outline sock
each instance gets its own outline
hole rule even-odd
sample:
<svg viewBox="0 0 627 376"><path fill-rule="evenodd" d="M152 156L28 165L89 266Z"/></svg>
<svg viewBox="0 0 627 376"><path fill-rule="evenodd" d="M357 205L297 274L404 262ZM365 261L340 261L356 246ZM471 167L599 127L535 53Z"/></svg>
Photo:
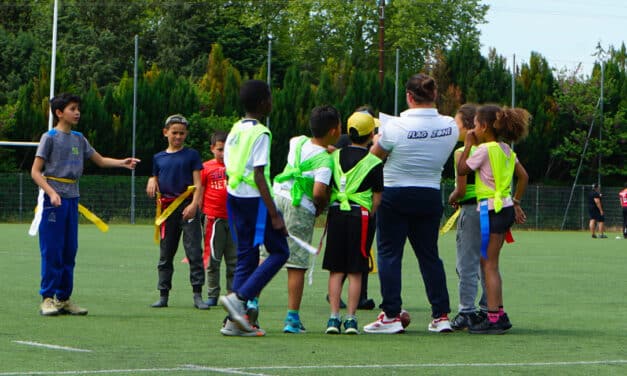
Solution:
<svg viewBox="0 0 627 376"><path fill-rule="evenodd" d="M346 315L345 317L345 321L348 320L356 320L356 316L354 315Z"/></svg>
<svg viewBox="0 0 627 376"><path fill-rule="evenodd" d="M258 298L256 297L252 299L247 301L247 308L250 309L258 309Z"/></svg>
<svg viewBox="0 0 627 376"><path fill-rule="evenodd" d="M287 314L287 318L293 321L300 321L299 315L299 311L297 310L288 310Z"/></svg>
<svg viewBox="0 0 627 376"><path fill-rule="evenodd" d="M505 311L504 313L504 309L503 306L499 306L499 308L498 313L499 317L504 315Z"/></svg>
<svg viewBox="0 0 627 376"><path fill-rule="evenodd" d="M335 313L331 313L330 318L332 319L336 319L340 320L341 318L341 316L339 312L333 312Z"/></svg>
<svg viewBox="0 0 627 376"><path fill-rule="evenodd" d="M497 322L499 318L499 314L498 311L494 312L495 311L488 311L488 319L491 323L495 323Z"/></svg>

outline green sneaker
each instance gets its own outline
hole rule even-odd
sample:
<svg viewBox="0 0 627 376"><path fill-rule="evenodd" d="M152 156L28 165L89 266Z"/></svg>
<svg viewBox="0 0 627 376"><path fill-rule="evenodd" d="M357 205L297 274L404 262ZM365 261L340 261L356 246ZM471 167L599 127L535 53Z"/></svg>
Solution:
<svg viewBox="0 0 627 376"><path fill-rule="evenodd" d="M359 334L357 320L352 318L351 318L344 321L344 333L347 334L351 334L356 335L354 334Z"/></svg>
<svg viewBox="0 0 627 376"><path fill-rule="evenodd" d="M327 328L325 332L327 334L340 334L341 330L341 321L337 318L330 318L327 324Z"/></svg>

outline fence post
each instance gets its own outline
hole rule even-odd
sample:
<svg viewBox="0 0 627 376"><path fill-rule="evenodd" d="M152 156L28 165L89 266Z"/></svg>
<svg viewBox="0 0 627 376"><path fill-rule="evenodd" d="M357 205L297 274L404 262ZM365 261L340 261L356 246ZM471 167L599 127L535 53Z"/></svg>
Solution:
<svg viewBox="0 0 627 376"><path fill-rule="evenodd" d="M535 229L538 230L538 224L539 218L538 214L539 210L539 185L536 185L536 200L535 221Z"/></svg>
<svg viewBox="0 0 627 376"><path fill-rule="evenodd" d="M581 220L580 229L585 229L584 226L584 218L585 200L585 196L584 185L582 185L581 194L581 215L580 222Z"/></svg>
<svg viewBox="0 0 627 376"><path fill-rule="evenodd" d="M19 220L19 222L21 222L23 217L23 174L21 171L19 174L18 172L19 180L19 192L18 196L19 196L18 202L19 208L18 207L19 212L18 216Z"/></svg>

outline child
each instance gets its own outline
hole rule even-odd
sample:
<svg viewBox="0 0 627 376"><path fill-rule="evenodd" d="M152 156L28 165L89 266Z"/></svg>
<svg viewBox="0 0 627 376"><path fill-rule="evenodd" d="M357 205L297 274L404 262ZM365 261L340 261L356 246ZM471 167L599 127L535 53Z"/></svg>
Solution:
<svg viewBox="0 0 627 376"><path fill-rule="evenodd" d="M285 263L289 255L289 250L286 238L288 234L282 217L271 196L269 179L270 171L270 150L271 132L261 122L272 110L272 101L270 89L264 81L251 80L244 83L240 90L240 100L246 112L245 117L233 125L225 145L224 158L228 180L227 208L236 234L237 246L237 259L232 292L219 298L220 302L229 315L221 331L222 335L241 336L262 336L266 333L259 328L251 326L246 313L246 301L254 299L269 282ZM259 246L263 243L270 256L259 265Z"/></svg>
<svg viewBox="0 0 627 376"><path fill-rule="evenodd" d="M495 105L487 105L479 108L475 118L475 129L467 132L465 140L465 148L459 159L457 171L462 176L475 171L476 196L479 203L482 241L482 251L481 267L484 274L488 307L487 317L480 322L470 325L469 332L475 334L502 334L512 326L507 315L504 311L503 305L501 276L499 270L499 255L504 241L513 223L524 223L527 217L519 204L528 183L528 176L524 168L517 159L516 155L507 143L518 141L526 137L530 115L526 110L515 108L501 108ZM514 173L517 178L515 196L511 198L511 183ZM472 146L480 143L473 155L469 157Z"/></svg>
<svg viewBox="0 0 627 376"><path fill-rule="evenodd" d="M204 271L202 257L202 231L199 206L203 195L199 172L203 169L200 154L196 150L183 146L188 133L188 122L181 114L168 116L165 122L162 134L167 138L168 144L167 149L154 155L153 160L153 176L148 180L146 191L149 197L157 197L159 207L164 211L156 222L160 225L160 256L158 266L158 283L157 287L160 292L160 299L151 305L154 309L168 307L169 292L172 288L173 262L181 236L183 234L183 243L190 270L190 280L193 292L193 304L197 309L204 310L209 308L202 300L201 294L204 283Z"/></svg>
<svg viewBox="0 0 627 376"><path fill-rule="evenodd" d="M211 151L215 158L204 163L201 175L201 181L204 188L204 195L202 207L206 220L205 239L203 261L207 270L208 298L206 305L216 307L220 292L220 269L222 256L226 264L226 287L228 292L232 292L232 283L237 257L236 250L229 226L226 202L227 198L225 165L223 157L224 153L224 146L228 133L219 131L211 135Z"/></svg>
<svg viewBox="0 0 627 376"><path fill-rule="evenodd" d="M331 156L327 151L327 147L337 141L341 131L340 113L332 106L321 106L313 109L310 118L311 139L305 136L295 137L290 140L290 147L285 168L283 172L275 177L274 191L278 208L283 213L288 232L310 243L313 236L315 219L327 207L329 198L328 188L331 179L333 164ZM305 329L300 319L299 312L304 286L305 271L310 267L310 253L300 247L293 240L287 239L290 250L290 256L286 263L288 274L288 310L283 331L287 333L304 333Z"/></svg>
<svg viewBox="0 0 627 376"><path fill-rule="evenodd" d="M383 188L383 175L382 160L369 153L367 146L371 141L374 134L374 118L367 113L357 112L349 116L347 128L352 144L333 153L334 166L331 204L328 215L328 233L323 268L330 271L328 291L331 309L331 315L328 321L326 334L339 334L341 330L340 301L344 275L348 274L349 286L347 312L344 323L344 333L349 334L358 334L358 326L355 314L360 299L362 278L363 273L368 271L368 254L374 238L375 223L372 219L379 205Z"/></svg>
<svg viewBox="0 0 627 376"><path fill-rule="evenodd" d="M80 106L81 100L78 96L63 92L51 99L50 106L55 122L55 127L42 135L31 171L32 178L44 193L42 206L43 210L39 227L39 238L41 257L41 275L40 294L43 300L40 306L40 315L51 316L61 314L86 315L88 310L80 307L70 300L72 294L74 270L78 244L77 236L78 226L79 180L83 170L84 159L89 158L100 167L125 167L133 170L139 160L134 158L114 159L101 156L89 143L81 133L72 131L72 127L77 125L80 119Z"/></svg>
<svg viewBox="0 0 627 376"><path fill-rule="evenodd" d="M457 224L457 261L456 268L459 279L459 312L451 322L451 327L455 330L464 330L471 324L480 320L481 315L485 316L486 306L485 288L480 273L481 240L479 216L475 190L475 175L462 176L457 173L457 163L464 149L463 145L454 152L454 165L456 173L456 180L455 189L449 197L448 203L461 210ZM459 132L459 140L464 141L467 131L474 128L474 119L477 107L473 104L464 104L459 109L455 117ZM477 283L480 279L482 283L482 293L479 303L482 311L477 312L475 304L478 288ZM470 155L475 151L476 147L472 145Z"/></svg>

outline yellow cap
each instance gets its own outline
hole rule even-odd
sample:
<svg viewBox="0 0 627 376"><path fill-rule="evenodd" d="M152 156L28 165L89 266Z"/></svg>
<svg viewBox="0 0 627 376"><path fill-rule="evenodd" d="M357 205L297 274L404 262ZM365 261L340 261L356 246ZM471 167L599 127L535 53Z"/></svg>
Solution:
<svg viewBox="0 0 627 376"><path fill-rule="evenodd" d="M370 114L361 112L354 112L348 119L347 128L350 135L350 129L353 128L356 130L359 136L364 136L368 135L374 131L375 125L375 120Z"/></svg>

